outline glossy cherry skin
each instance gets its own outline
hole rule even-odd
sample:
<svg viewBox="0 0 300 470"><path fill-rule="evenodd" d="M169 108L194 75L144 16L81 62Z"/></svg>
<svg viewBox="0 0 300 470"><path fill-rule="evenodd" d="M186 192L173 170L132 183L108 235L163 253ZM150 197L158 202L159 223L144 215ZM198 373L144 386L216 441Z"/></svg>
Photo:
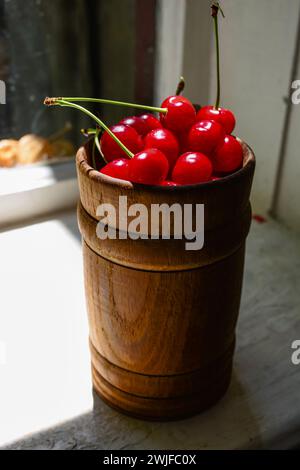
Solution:
<svg viewBox="0 0 300 470"><path fill-rule="evenodd" d="M161 129L162 127L162 125L160 121L152 114L148 113L141 114L143 115L138 116L140 120L144 123L145 129L142 135L143 136L144 136L154 129Z"/></svg>
<svg viewBox="0 0 300 470"><path fill-rule="evenodd" d="M162 182L161 185L161 186L174 187L178 186L180 185L172 181L166 180Z"/></svg>
<svg viewBox="0 0 300 470"><path fill-rule="evenodd" d="M238 169L242 166L243 158L243 150L241 145L235 137L227 135L224 139L219 145L214 152L212 156L212 160L214 171L224 173L230 173Z"/></svg>
<svg viewBox="0 0 300 470"><path fill-rule="evenodd" d="M121 120L119 124L124 124L134 128L137 132L139 135L144 136L148 131L148 127L145 121L138 116L129 116L131 117L127 117Z"/></svg>
<svg viewBox="0 0 300 470"><path fill-rule="evenodd" d="M234 129L236 124L236 120L234 114L229 110L224 108L220 108L216 109L212 106L203 106L198 112L196 118L197 121L208 120L212 120L217 122L222 125L224 129L226 134L230 135Z"/></svg>
<svg viewBox="0 0 300 470"><path fill-rule="evenodd" d="M121 158L122 159L117 159L110 162L103 167L100 171L100 172L104 174L118 179L125 180L129 180L128 173L128 171L129 159Z"/></svg>
<svg viewBox="0 0 300 470"><path fill-rule="evenodd" d="M222 126L218 122L214 121L210 121L204 120L194 124L191 129L188 136L188 146L190 151L194 151L203 153L207 155L210 155L220 142L224 140L225 136L225 132Z"/></svg>
<svg viewBox="0 0 300 470"><path fill-rule="evenodd" d="M121 124L117 124L109 128L127 148L133 153L137 153L142 150L142 143L141 138L136 131L136 130L129 126ZM119 158L129 158L126 154L106 131L101 138L101 149L106 161L109 162Z"/></svg>
<svg viewBox="0 0 300 470"><path fill-rule="evenodd" d="M201 153L197 152L186 152L178 158L172 173L172 180L176 183L183 185L195 184L209 181L211 178L213 168L211 163L208 157Z"/></svg>
<svg viewBox="0 0 300 470"><path fill-rule="evenodd" d="M144 184L155 185L159 185L165 180L169 170L169 166L168 161L164 154L160 151L156 149L152 148L153 149L147 149L141 152L136 154L129 162L128 173L129 171L129 179L131 182Z"/></svg>
<svg viewBox="0 0 300 470"><path fill-rule="evenodd" d="M156 129L148 133L144 141L145 149L150 148L155 148L163 152L167 158L169 163L169 167L172 169L179 155L179 145L178 141L175 136L172 132L166 129Z"/></svg>
<svg viewBox="0 0 300 470"><path fill-rule="evenodd" d="M181 132L191 127L195 123L196 119L196 112L194 107L191 102L187 99L181 96L171 96L162 102L161 107L168 109L167 113L160 113L160 118L161 122L164 127L173 131L179 131Z"/></svg>

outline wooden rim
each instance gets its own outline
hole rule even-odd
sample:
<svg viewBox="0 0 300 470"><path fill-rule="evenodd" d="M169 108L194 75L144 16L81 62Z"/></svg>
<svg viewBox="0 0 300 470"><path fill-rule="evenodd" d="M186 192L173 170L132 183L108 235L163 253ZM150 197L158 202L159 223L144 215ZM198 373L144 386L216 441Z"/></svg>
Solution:
<svg viewBox="0 0 300 470"><path fill-rule="evenodd" d="M238 140L241 144L243 148L243 167L235 172L229 175L223 177L219 180L196 184L172 187L147 185L132 183L128 181L117 179L104 174L93 168L88 162L88 143L79 148L76 157L76 161L79 171L90 179L98 183L117 187L128 190L134 190L135 188L144 189L145 192L171 191L181 192L192 189L200 188L204 188L215 185L220 185L241 177L254 168L256 161L255 156L251 148L245 142L238 138Z"/></svg>

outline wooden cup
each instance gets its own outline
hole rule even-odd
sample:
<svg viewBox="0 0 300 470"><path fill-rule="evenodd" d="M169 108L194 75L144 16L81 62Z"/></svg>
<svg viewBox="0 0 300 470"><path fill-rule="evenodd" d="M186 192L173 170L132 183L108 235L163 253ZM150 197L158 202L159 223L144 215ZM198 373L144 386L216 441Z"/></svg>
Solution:
<svg viewBox="0 0 300 470"><path fill-rule="evenodd" d="M251 221L251 210L249 199L255 165L255 156L243 141L244 159L243 168L231 175L216 181L198 185L177 187L157 187L137 185L115 179L100 173L92 168L90 145L80 148L76 160L80 192L80 201L78 207L78 221L83 240L85 286L90 332L90 343L94 389L111 406L130 415L146 419L161 420L177 419L193 415L213 405L225 394L230 382L235 341L235 329L239 311L243 273L245 244ZM112 239L102 240L97 237L96 230L99 219L96 214L99 204L109 203L119 210L119 196L127 196L128 206L135 203L144 204L150 210L151 204L205 204L205 246L200 251L186 251L185 240L167 239Z"/></svg>

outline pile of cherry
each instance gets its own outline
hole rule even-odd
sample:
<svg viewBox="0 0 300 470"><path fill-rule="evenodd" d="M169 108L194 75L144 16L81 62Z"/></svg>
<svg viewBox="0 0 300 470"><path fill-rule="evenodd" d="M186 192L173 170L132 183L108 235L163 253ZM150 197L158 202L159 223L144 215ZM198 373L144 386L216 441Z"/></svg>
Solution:
<svg viewBox="0 0 300 470"><path fill-rule="evenodd" d="M142 184L171 186L197 184L212 181L232 173L241 168L243 159L243 150L241 144L232 134L236 122L233 113L228 109L205 106L197 112L189 100L181 96L170 96L162 103L161 107L165 112L160 113L159 119L153 114L146 114L124 118L116 125L110 127L111 132L117 137L132 154L132 159L106 131L102 135L100 143L102 155L107 163L100 171L104 174L116 178Z"/></svg>
<svg viewBox="0 0 300 470"><path fill-rule="evenodd" d="M142 184L170 186L198 184L215 180L232 173L241 168L243 161L243 150L241 144L232 134L236 122L233 114L229 109L220 108L221 87L220 72L220 54L218 24L218 16L219 10L224 18L224 13L218 1L213 1L211 5L211 15L213 19L216 43L217 87L217 93L215 106L205 106L197 112L189 100L180 95L184 88L184 80L182 76L175 95L168 97L159 108L97 98L46 98L44 102L47 106L55 106L71 107L85 113L97 123L98 128L87 130L86 135L95 135L94 142L107 164L100 170L103 174L116 178ZM145 114L125 118L110 128L98 117L76 102L90 102L133 107L159 113L159 119L152 114ZM99 134L102 129L104 132L99 143Z"/></svg>

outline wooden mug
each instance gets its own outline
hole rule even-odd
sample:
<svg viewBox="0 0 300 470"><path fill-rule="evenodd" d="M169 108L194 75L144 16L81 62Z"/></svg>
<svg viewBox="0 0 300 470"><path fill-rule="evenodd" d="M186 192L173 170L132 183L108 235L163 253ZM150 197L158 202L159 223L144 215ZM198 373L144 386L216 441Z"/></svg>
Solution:
<svg viewBox="0 0 300 470"><path fill-rule="evenodd" d="M91 165L91 144L79 148L76 159L80 193L78 208L78 221L83 240L85 287L90 333L90 345L94 389L109 405L125 413L145 419L162 420L177 419L193 415L213 405L225 394L230 382L235 341L235 331L239 310L243 275L245 244L251 221L251 210L249 199L255 165L254 153L242 142L244 155L243 168L231 175L216 181L196 185L177 187L160 187L137 185L112 178L97 171ZM120 196L127 196L128 205L137 203L144 204L150 210L152 204L204 204L205 212L204 247L198 251L185 250L185 240L172 239L98 239L96 232L98 220L97 207L104 203L111 203L118 213ZM117 217L115 229L119 229Z"/></svg>

